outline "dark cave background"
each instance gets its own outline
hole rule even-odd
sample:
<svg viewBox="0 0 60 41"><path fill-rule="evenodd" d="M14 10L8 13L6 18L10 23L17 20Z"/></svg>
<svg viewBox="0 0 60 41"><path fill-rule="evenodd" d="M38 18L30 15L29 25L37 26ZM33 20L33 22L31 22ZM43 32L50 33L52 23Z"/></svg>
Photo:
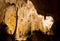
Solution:
<svg viewBox="0 0 60 41"><path fill-rule="evenodd" d="M32 36L27 39L26 41L60 41L60 15L59 2L60 4L59 0L31 0L33 3L39 15L40 14L41 14L45 16L52 16L54 19L54 23L51 29L53 30L54 34L55 35L49 35L49 36L45 34L43 34L40 30L38 31L34 31ZM6 26L3 22L1 25L0 23L0 27L3 27L1 28L0 29L0 41L16 41L12 39L15 39L11 37L14 37L12 35L8 35L5 31L5 28Z"/></svg>

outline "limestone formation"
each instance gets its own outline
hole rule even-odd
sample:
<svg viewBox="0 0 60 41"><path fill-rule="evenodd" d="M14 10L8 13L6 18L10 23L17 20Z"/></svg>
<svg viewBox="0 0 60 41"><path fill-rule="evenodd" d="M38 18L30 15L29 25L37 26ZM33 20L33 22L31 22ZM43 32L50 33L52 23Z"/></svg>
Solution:
<svg viewBox="0 0 60 41"><path fill-rule="evenodd" d="M53 21L53 18L51 16L46 16L46 19L45 20L43 15L38 15L37 11L36 10L33 4L30 0L25 1L25 0L7 0L4 2L8 4L8 1L10 5L8 7L4 8L5 11L5 13L3 13L5 17L4 17L3 22L5 22L6 25L9 26L6 28L7 29L7 32L8 34L14 34L15 31L16 29L16 33L15 33L16 35L15 35L15 39L19 41L26 40L27 39L27 37L30 37L28 36L28 32L31 31L31 34L34 30L40 30L45 33L44 34L51 29L51 27L54 21ZM0 18L1 21L2 19ZM15 3L13 4L13 3ZM14 4L16 4L14 5ZM13 4L13 5L12 4ZM1 14L2 14L2 13Z"/></svg>

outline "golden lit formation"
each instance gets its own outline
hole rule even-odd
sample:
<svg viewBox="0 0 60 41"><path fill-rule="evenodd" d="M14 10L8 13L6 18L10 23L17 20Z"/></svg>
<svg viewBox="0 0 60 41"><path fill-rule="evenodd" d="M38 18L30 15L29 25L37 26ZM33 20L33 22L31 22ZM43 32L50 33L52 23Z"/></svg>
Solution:
<svg viewBox="0 0 60 41"><path fill-rule="evenodd" d="M52 24L53 26L54 21L52 17L53 16L46 16L46 18L45 20L43 15L38 15L38 14L33 4L30 0L27 0L27 3L23 2L24 1L22 0L18 0L20 1L18 2L19 1L16 2L15 0L16 4L15 2L16 6L17 7L12 6L7 7L6 10L5 17L5 21L4 21L8 27L7 30L7 31L9 34L13 34L15 29L16 24L16 20L17 20L17 25L16 34L15 38L17 38L15 39L21 41L22 40L26 40L28 36L25 35L30 31L31 31L31 33L35 30L42 30L40 31L44 32L45 35L47 31L50 31ZM16 14L17 13L18 18L19 19L16 19L16 15ZM16 9L17 8L18 8L18 10L16 13ZM8 2L7 0L5 1ZM18 3L21 2L23 3ZM12 1L14 2L14 0ZM11 3L12 3L12 2L11 1Z"/></svg>
<svg viewBox="0 0 60 41"><path fill-rule="evenodd" d="M8 30L7 28L9 34L13 34L15 28L16 22L16 12L14 6L11 6L7 8L5 15L5 22L8 26Z"/></svg>

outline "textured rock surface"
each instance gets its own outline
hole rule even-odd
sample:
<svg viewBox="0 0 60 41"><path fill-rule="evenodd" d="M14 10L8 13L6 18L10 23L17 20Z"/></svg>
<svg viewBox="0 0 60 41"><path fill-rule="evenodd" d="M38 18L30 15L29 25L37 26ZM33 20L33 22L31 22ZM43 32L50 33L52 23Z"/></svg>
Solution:
<svg viewBox="0 0 60 41"><path fill-rule="evenodd" d="M17 0L19 1L13 0L6 0L6 3L10 2L8 3L11 3L9 4L11 5L6 8L4 9L6 10L4 14L5 14L4 23L5 21L5 24L9 27L6 28L8 33L11 34L13 34L15 30L15 27L16 29L16 34L15 32L16 35L15 36L16 40L20 40L18 41L22 40L26 40L28 36L29 35L27 35L30 30L31 32L31 33L36 30L40 30L45 33L50 30L51 27L53 23L53 19L50 15L50 18L49 16L45 18L47 19L44 20L44 16L42 15L38 15L38 14L32 2L30 1L25 2L25 0ZM16 7L13 5L10 4L14 3L16 6ZM16 25L17 23L17 27L14 26L16 26ZM17 12L16 10L17 7ZM17 15L18 16L16 16L16 15ZM16 18L17 17L17 20ZM2 17L2 19L3 19L3 18ZM51 20L50 21L50 19L51 19Z"/></svg>
<svg viewBox="0 0 60 41"><path fill-rule="evenodd" d="M5 22L7 26L8 24L8 26L7 30L9 34L13 34L15 29L16 23L16 11L14 6L11 6L6 8L7 9L5 15Z"/></svg>

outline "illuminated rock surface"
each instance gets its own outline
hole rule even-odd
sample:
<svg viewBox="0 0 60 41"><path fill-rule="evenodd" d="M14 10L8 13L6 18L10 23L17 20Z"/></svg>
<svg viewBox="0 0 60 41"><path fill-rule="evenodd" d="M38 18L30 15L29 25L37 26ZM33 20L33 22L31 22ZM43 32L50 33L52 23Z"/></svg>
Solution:
<svg viewBox="0 0 60 41"><path fill-rule="evenodd" d="M16 23L17 23L17 28L16 28L16 35L15 35L16 40L21 41L21 40L26 40L27 39L27 37L30 37L27 34L30 30L32 34L33 31L37 30L38 31L38 30L41 30L45 35L47 31L50 31L50 29L54 21L53 18L51 16L46 16L46 19L45 20L43 15L38 15L38 14L32 2L28 0L27 3L22 0L20 1L20 0L17 1L17 3L14 2L13 0L12 2L10 1L10 2L12 4L12 3L15 3L16 4L16 7L13 6L10 6L6 8L6 12L5 12L5 20L4 21L6 25L9 26L7 27L7 31L9 34L13 34L14 33L15 27L16 26ZM17 12L16 12L16 8L18 8ZM17 14L17 17L18 19L16 19L16 14ZM9 1L6 0L6 2L9 2ZM22 3L19 3L19 2L22 2ZM17 22L16 21L17 20ZM18 2L19 1L19 2ZM27 36L26 35L27 35Z"/></svg>
<svg viewBox="0 0 60 41"><path fill-rule="evenodd" d="M13 33L15 29L16 23L16 11L14 7L15 6L11 6L7 8L5 15L5 22L8 26L7 30L9 34L13 34Z"/></svg>

